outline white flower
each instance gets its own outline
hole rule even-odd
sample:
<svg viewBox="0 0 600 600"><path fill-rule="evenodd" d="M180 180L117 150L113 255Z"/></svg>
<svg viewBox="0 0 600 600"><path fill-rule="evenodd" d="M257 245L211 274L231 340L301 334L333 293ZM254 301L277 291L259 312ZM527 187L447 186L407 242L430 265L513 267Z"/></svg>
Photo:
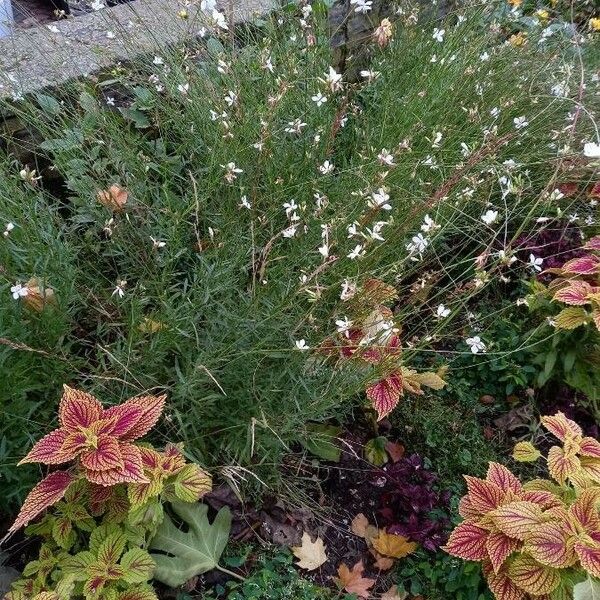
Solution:
<svg viewBox="0 0 600 600"><path fill-rule="evenodd" d="M394 157L393 155L389 153L387 149L383 148L377 157L380 164L388 166L395 166Z"/></svg>
<svg viewBox="0 0 600 600"><path fill-rule="evenodd" d="M528 127L529 123L524 115L519 117L515 117L513 120L513 124L514 122L515 129L519 130Z"/></svg>
<svg viewBox="0 0 600 600"><path fill-rule="evenodd" d="M349 337L349 331L353 324L353 322L349 320L345 315L343 318L335 321L338 333L343 333L347 337Z"/></svg>
<svg viewBox="0 0 600 600"><path fill-rule="evenodd" d="M117 284L114 290L111 295L113 296L116 295L120 298L123 298L125 294L125 290L123 289L127 286L127 281L123 280L120 280Z"/></svg>
<svg viewBox="0 0 600 600"><path fill-rule="evenodd" d="M212 18L216 25L222 29L224 30L228 30L228 25L227 20L224 14L215 9L212 12Z"/></svg>
<svg viewBox="0 0 600 600"><path fill-rule="evenodd" d="M109 39L113 39L117 36L116 35L115 33L111 31L107 31L106 33L106 37Z"/></svg>
<svg viewBox="0 0 600 600"><path fill-rule="evenodd" d="M183 95L187 95L188 92L191 84L187 83L185 84L180 84L177 86L177 90Z"/></svg>
<svg viewBox="0 0 600 600"><path fill-rule="evenodd" d="M498 251L497 255L501 262L504 264L509 266L516 262L517 258L513 255L509 253L508 253L503 249Z"/></svg>
<svg viewBox="0 0 600 600"><path fill-rule="evenodd" d="M93 0L90 5L90 6L94 11L98 11L103 9L106 7L102 0Z"/></svg>
<svg viewBox="0 0 600 600"><path fill-rule="evenodd" d="M237 175L243 173L242 169L238 168L234 162L230 162L225 165L221 165L222 168L226 170L224 177L227 182L232 183L237 177Z"/></svg>
<svg viewBox="0 0 600 600"><path fill-rule="evenodd" d="M228 106L233 106L237 100L237 96L234 92L230 91L229 90L227 94L224 98L224 99Z"/></svg>
<svg viewBox="0 0 600 600"><path fill-rule="evenodd" d="M155 239L154 237L150 236L150 238L153 244L153 248L158 249L164 248L166 246L166 242L159 240Z"/></svg>
<svg viewBox="0 0 600 600"><path fill-rule="evenodd" d="M20 285L22 284L16 283L15 285L10 288L10 289L13 299L17 300L20 298L27 296L29 292L29 289L25 286Z"/></svg>
<svg viewBox="0 0 600 600"><path fill-rule="evenodd" d="M301 119L296 119L293 121L289 121L285 130L286 133L291 133L300 134L302 130L307 124L301 121Z"/></svg>
<svg viewBox="0 0 600 600"><path fill-rule="evenodd" d="M442 304L440 304L437 308L436 313L436 317L439 319L445 318L449 316L451 312L451 310L447 308Z"/></svg>
<svg viewBox="0 0 600 600"><path fill-rule="evenodd" d="M481 216L481 220L486 224L489 225L493 224L497 220L499 213L498 211L493 210L489 209Z"/></svg>
<svg viewBox="0 0 600 600"><path fill-rule="evenodd" d="M365 253L363 245L357 244L353 250L346 256L352 260L361 257L365 255Z"/></svg>
<svg viewBox="0 0 600 600"><path fill-rule="evenodd" d="M319 107L323 105L323 104L327 102L327 97L320 92L311 97L312 101L316 103L317 107Z"/></svg>
<svg viewBox="0 0 600 600"><path fill-rule="evenodd" d="M483 52L479 57L482 62L486 62L489 61L490 57L489 53L487 52Z"/></svg>
<svg viewBox="0 0 600 600"><path fill-rule="evenodd" d="M372 70L361 70L360 72L360 76L370 82L375 80L380 76L380 72Z"/></svg>
<svg viewBox="0 0 600 600"><path fill-rule="evenodd" d="M406 247L408 251L412 253L416 252L420 253L424 252L429 244L428 240L424 238L424 236L420 233L413 237L411 242Z"/></svg>
<svg viewBox="0 0 600 600"><path fill-rule="evenodd" d="M585 157L592 158L600 158L600 144L589 142L584 144L584 148L583 152Z"/></svg>
<svg viewBox="0 0 600 600"><path fill-rule="evenodd" d="M436 135L434 140L432 144L432 148L438 148L440 147L440 143L442 139L443 135L441 132L436 132Z"/></svg>
<svg viewBox="0 0 600 600"><path fill-rule="evenodd" d="M164 65L164 61L162 57L158 56L155 56L152 62L154 63L152 64L159 66Z"/></svg>
<svg viewBox="0 0 600 600"><path fill-rule="evenodd" d="M251 209L252 208L250 203L246 195L243 195L241 198L240 207L245 207L243 208Z"/></svg>
<svg viewBox="0 0 600 600"><path fill-rule="evenodd" d="M291 201L285 203L281 206L285 209L286 215L288 218L298 209L298 205L296 204L294 199L289 200Z"/></svg>
<svg viewBox="0 0 600 600"><path fill-rule="evenodd" d="M3 232L4 237L8 237L10 233L14 228L15 227L14 223L10 222L9 221L6 225L4 233Z"/></svg>
<svg viewBox="0 0 600 600"><path fill-rule="evenodd" d="M373 3L373 0L350 0L350 5L354 7L355 12L359 14L365 14L371 11Z"/></svg>
<svg viewBox="0 0 600 600"><path fill-rule="evenodd" d="M326 160L323 164L318 167L319 171L324 175L331 173L334 169L335 168L333 164L328 160Z"/></svg>
<svg viewBox="0 0 600 600"><path fill-rule="evenodd" d="M340 89L342 84L342 75L336 72L334 68L330 66L328 74L325 77L325 79L320 79L318 80L326 84L327 84L331 91L334 92Z"/></svg>
<svg viewBox="0 0 600 600"><path fill-rule="evenodd" d="M429 214L426 214L424 218L424 222L421 226L421 230L425 233L427 233L433 230L438 229L441 227L433 221Z"/></svg>
<svg viewBox="0 0 600 600"><path fill-rule="evenodd" d="M388 201L390 197L387 193L384 188L380 188L376 191L372 192L371 198L368 202L369 207L374 208L380 208L387 211L392 210L392 206Z"/></svg>
<svg viewBox="0 0 600 600"><path fill-rule="evenodd" d="M202 11L209 12L215 10L216 6L216 0L201 0L200 4L200 8Z"/></svg>
<svg viewBox="0 0 600 600"><path fill-rule="evenodd" d="M298 225L293 224L281 232L284 238L290 238L294 237L297 231L297 229Z"/></svg>
<svg viewBox="0 0 600 600"><path fill-rule="evenodd" d="M529 256L529 261L528 266L532 268L534 271L541 272L542 270L543 258L535 257L535 255L531 254Z"/></svg>
<svg viewBox="0 0 600 600"><path fill-rule="evenodd" d="M325 258L328 258L329 256L329 247L325 242L323 245L318 248L318 252Z"/></svg>
<svg viewBox="0 0 600 600"><path fill-rule="evenodd" d="M296 348L302 351L305 351L310 349L309 345L308 345L304 339L299 339L301 340L296 340L295 343Z"/></svg>
<svg viewBox="0 0 600 600"><path fill-rule="evenodd" d="M342 301L346 301L352 298L356 294L357 288L355 284L345 279L342 283L342 288L340 298Z"/></svg>
<svg viewBox="0 0 600 600"><path fill-rule="evenodd" d="M115 106L115 98L111 96L107 96L106 98L106 102L107 106Z"/></svg>
<svg viewBox="0 0 600 600"><path fill-rule="evenodd" d="M433 32L433 39L439 42L443 42L444 40L445 30L443 29L435 28Z"/></svg>
<svg viewBox="0 0 600 600"><path fill-rule="evenodd" d="M475 354L486 351L486 345L479 336L475 336L466 339L465 342L470 348L472 353Z"/></svg>

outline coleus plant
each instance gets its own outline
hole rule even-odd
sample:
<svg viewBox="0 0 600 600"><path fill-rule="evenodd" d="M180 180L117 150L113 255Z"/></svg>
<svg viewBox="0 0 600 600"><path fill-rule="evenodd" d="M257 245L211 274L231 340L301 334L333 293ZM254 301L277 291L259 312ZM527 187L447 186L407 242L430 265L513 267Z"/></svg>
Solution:
<svg viewBox="0 0 600 600"><path fill-rule="evenodd" d="M459 513L464 519L453 531L444 550L459 558L481 562L490 589L498 600L566 600L573 597L573 590L587 579L586 586L596 589L600 575L600 443L594 438L584 436L580 426L559 412L553 416L542 417L542 425L562 443L550 448L546 458L547 468L552 479L535 479L524 484L506 467L497 463L490 463L486 479L466 476L468 492L460 501ZM520 442L512 455L519 461L536 461L542 454L529 442Z"/></svg>
<svg viewBox="0 0 600 600"><path fill-rule="evenodd" d="M180 447L170 443L162 452L139 441L157 422L164 408L165 396L143 396L130 399L119 405L104 409L98 400L90 394L65 386L59 409L59 427L37 442L21 463L37 462L49 465L67 464L66 468L52 472L29 493L8 535L33 521L46 511L45 515L26 529L26 534L40 536L43 540L38 558L25 566L22 579L15 583L5 600L64 600L75 598L90 600L157 600L150 582L156 567L155 560L146 550L164 518L163 505L167 502L196 502L211 489L211 479L198 465L186 462Z"/></svg>
<svg viewBox="0 0 600 600"><path fill-rule="evenodd" d="M377 421L381 420L394 409L405 392L417 395L423 395L423 386L438 390L447 385L442 377L444 370L433 372L418 372L402 364L402 350L400 340L401 327L394 321L394 314L387 305L396 301L398 296L395 288L377 279L368 279L362 287L346 300L347 304L345 312L352 318L344 320L336 336L328 338L318 349L329 357L335 357L345 363L351 361L356 365L369 368L372 381L366 388L366 395L377 415Z"/></svg>
<svg viewBox="0 0 600 600"><path fill-rule="evenodd" d="M562 329L574 329L582 325L591 324L600 332L600 236L596 236L588 241L583 248L589 252L584 255L565 262L561 267L549 269L545 271L559 276L548 285L548 290L552 295L553 300L568 305L554 319L556 327Z"/></svg>

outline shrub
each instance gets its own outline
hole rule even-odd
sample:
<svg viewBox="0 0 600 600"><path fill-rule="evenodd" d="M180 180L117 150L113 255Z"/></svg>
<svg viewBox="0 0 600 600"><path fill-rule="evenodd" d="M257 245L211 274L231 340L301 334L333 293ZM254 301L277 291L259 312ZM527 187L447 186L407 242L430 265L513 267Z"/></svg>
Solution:
<svg viewBox="0 0 600 600"><path fill-rule="evenodd" d="M596 578L600 578L600 548L597 541L600 534L600 444L595 438L584 437L580 426L560 413L542 418L542 423L549 432L560 440L562 445L551 446L547 456L548 471L553 480L535 479L523 484L503 465L491 463L485 480L466 476L468 493L460 502L459 513L465 519L452 533L444 550L461 559L481 561L490 588L498 600L543 596L551 598L572 597L574 586L589 578L593 587ZM536 461L541 455L530 442L520 442L514 449L514 459L521 461Z"/></svg>

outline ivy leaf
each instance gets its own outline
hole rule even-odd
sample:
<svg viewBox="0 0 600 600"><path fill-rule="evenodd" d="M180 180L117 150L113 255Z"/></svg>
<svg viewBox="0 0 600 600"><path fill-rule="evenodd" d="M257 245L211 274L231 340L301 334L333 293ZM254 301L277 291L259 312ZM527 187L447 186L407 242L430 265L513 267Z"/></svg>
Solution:
<svg viewBox="0 0 600 600"><path fill-rule="evenodd" d="M193 577L215 568L226 545L231 527L231 513L227 507L221 508L211 526L207 516L208 506L204 504L192 504L176 502L172 504L173 512L190 528L185 532L177 528L170 517L166 514L154 537L150 543L150 549L158 551L163 554L151 553L156 565L154 578L171 587L178 587Z"/></svg>

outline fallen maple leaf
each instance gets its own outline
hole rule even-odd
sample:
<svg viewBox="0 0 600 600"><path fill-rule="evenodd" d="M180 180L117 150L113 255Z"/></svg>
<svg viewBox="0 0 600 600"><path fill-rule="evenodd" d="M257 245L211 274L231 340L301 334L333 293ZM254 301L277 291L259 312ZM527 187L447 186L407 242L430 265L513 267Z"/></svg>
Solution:
<svg viewBox="0 0 600 600"><path fill-rule="evenodd" d="M408 592L399 592L397 586L393 585L390 589L381 596L381 600L405 600L408 596Z"/></svg>
<svg viewBox="0 0 600 600"><path fill-rule="evenodd" d="M407 538L397 535L391 534L381 531L376 539L373 540L373 547L382 555L395 558L402 558L412 553L416 549L417 544L413 542L408 542Z"/></svg>
<svg viewBox="0 0 600 600"><path fill-rule="evenodd" d="M378 528L370 524L367 518L363 513L359 513L352 521L351 526L351 531L356 535L364 539L370 547L374 538L376 538L379 532Z"/></svg>
<svg viewBox="0 0 600 600"><path fill-rule="evenodd" d="M362 577L364 567L361 559L360 561L355 564L351 570L343 563L339 566L338 571L339 578L334 578L339 586L349 593L353 593L362 598L369 598L369 589L374 585L376 580Z"/></svg>
<svg viewBox="0 0 600 600"><path fill-rule="evenodd" d="M317 537L315 542L312 541L308 533L304 531L302 538L302 545L297 547L292 547L292 551L295 557L300 560L295 564L301 568L309 571L317 569L328 560L325 550L326 550L322 539Z"/></svg>
<svg viewBox="0 0 600 600"><path fill-rule="evenodd" d="M381 570L385 571L390 569L394 564L395 560L392 558L384 556L380 554L375 550L371 547L371 552L375 559L374 566Z"/></svg>

